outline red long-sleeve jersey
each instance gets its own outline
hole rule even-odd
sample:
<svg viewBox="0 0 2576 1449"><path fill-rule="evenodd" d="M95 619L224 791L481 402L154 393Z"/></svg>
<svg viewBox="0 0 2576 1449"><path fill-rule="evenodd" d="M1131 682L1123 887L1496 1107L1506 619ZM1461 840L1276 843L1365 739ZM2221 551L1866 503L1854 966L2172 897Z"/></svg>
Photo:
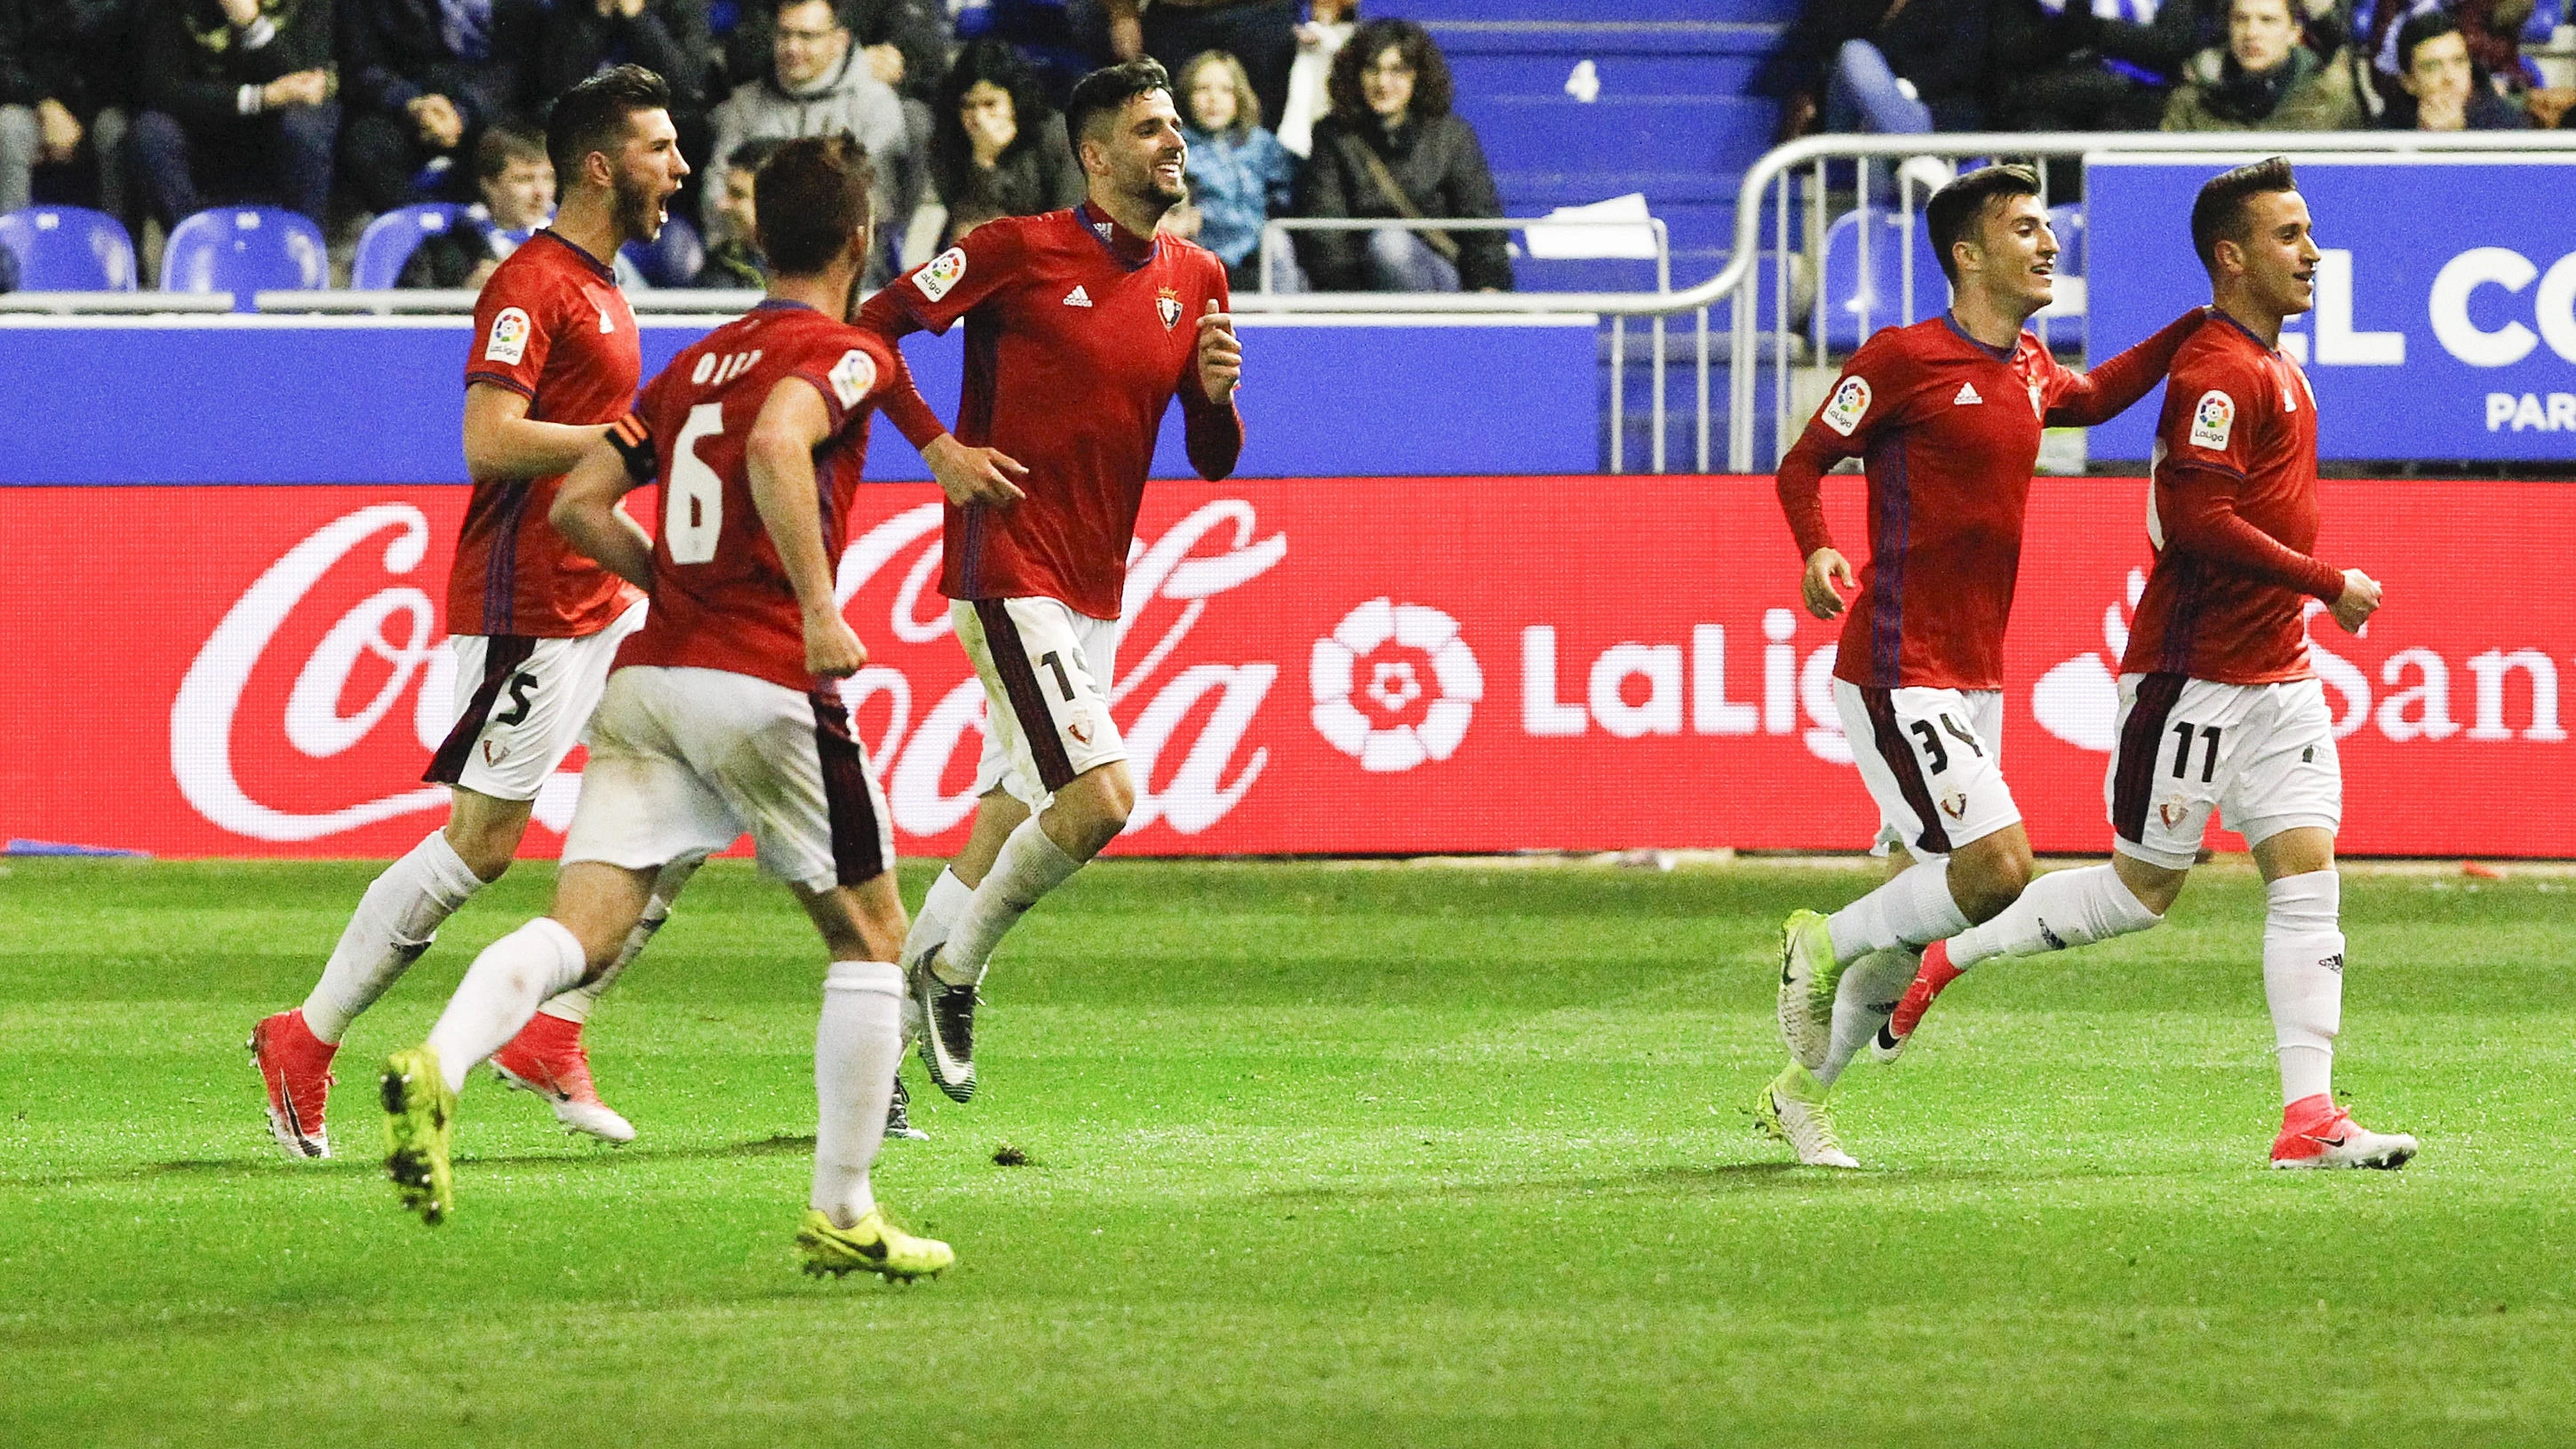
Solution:
<svg viewBox="0 0 2576 1449"><path fill-rule="evenodd" d="M2317 417L2314 397L2296 364L2223 315L2189 341L2175 358L2158 429L2148 524L2158 554L2137 610L2123 664L2124 673L2169 673L2229 684L2260 684L2311 676L2304 619L2306 596L2335 601L2344 589L2343 571L2312 556L2320 523L2316 471Z"/></svg>
<svg viewBox="0 0 2576 1449"><path fill-rule="evenodd" d="M1775 484L1802 559L1833 543L1820 502L1823 472L1846 457L1865 459L1870 551L1839 645L1836 676L1865 687L2001 688L2003 636L2015 589L2028 492L2044 426L2090 426L2117 415L2151 389L2206 314L2198 309L2086 374L2065 368L2026 330L2010 350L1979 343L1946 315L1874 334L1848 361L1827 399L1779 467Z"/></svg>
<svg viewBox="0 0 2576 1449"><path fill-rule="evenodd" d="M893 344L915 329L943 333L961 317L966 321L966 368L955 436L967 446L991 446L1027 467L1024 499L1008 509L947 507L941 590L950 599L1052 597L1095 619L1119 617L1129 544L1163 416L1176 395L1183 405L1190 462L1211 482L1230 475L1244 438L1233 403L1216 404L1201 392L1196 363L1198 320L1212 301L1223 311L1230 299L1223 267L1211 253L1178 238L1134 236L1088 203L1072 210L993 221L869 299L858 321ZM944 431L916 390L901 380L886 390L879 407L918 448Z"/></svg>

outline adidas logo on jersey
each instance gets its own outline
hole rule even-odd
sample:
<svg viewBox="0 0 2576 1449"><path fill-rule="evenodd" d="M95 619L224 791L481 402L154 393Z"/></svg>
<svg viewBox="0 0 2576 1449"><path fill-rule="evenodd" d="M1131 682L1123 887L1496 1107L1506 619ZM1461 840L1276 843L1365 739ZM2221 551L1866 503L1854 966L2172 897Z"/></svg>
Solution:
<svg viewBox="0 0 2576 1449"><path fill-rule="evenodd" d="M1089 308L1094 305L1085 288L1079 284L1063 298L1063 302L1065 306Z"/></svg>
<svg viewBox="0 0 2576 1449"><path fill-rule="evenodd" d="M1954 399L1954 405L1982 404L1982 399L1971 384L1964 383Z"/></svg>

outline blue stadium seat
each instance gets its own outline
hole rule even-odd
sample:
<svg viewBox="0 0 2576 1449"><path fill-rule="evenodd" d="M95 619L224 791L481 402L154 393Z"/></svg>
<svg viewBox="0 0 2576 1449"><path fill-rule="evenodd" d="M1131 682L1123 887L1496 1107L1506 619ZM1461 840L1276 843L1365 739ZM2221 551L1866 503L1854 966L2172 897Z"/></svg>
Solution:
<svg viewBox="0 0 2576 1449"><path fill-rule="evenodd" d="M373 219L361 236L353 262L351 285L356 290L385 290L395 288L404 265L427 237L448 232L462 215L465 208L452 203L423 203L396 208Z"/></svg>
<svg viewBox="0 0 2576 1449"><path fill-rule="evenodd" d="M2062 250L2057 262L2057 271L2061 276L2080 277L2086 275L2086 216L2081 204L2070 203L2049 208L2047 213L2051 228Z"/></svg>
<svg viewBox="0 0 2576 1449"><path fill-rule="evenodd" d="M1825 345L1834 350L1853 349L1879 328L1906 323L1905 290L1904 218L1897 212L1881 210L1868 213L1867 259L1862 258L1863 213L1856 211L1839 216L1826 231L1819 269L1818 307L1823 310ZM1912 321L1940 314L1949 303L1947 284L1934 253L1922 212L1914 215Z"/></svg>
<svg viewBox="0 0 2576 1449"><path fill-rule="evenodd" d="M18 265L17 285L24 290L69 291L131 291L137 289L136 262L131 240L120 222L105 213L78 207L43 205L0 216L0 244L14 254Z"/></svg>
<svg viewBox="0 0 2576 1449"><path fill-rule="evenodd" d="M171 233L162 259L161 290L199 293L232 291L238 310L253 310L257 290L316 290L328 284L328 262L323 235L315 222L300 214L286 209L242 206L213 208L183 219Z"/></svg>
<svg viewBox="0 0 2576 1449"><path fill-rule="evenodd" d="M653 243L629 242L621 252L641 273L649 285L658 288L684 288L691 285L704 264L705 249L696 228L674 213L664 223L659 237Z"/></svg>

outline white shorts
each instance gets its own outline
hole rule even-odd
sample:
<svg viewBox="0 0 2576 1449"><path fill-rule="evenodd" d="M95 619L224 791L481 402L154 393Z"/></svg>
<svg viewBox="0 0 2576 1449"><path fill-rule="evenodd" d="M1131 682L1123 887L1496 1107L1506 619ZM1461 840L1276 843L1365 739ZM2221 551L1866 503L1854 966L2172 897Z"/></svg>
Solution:
<svg viewBox="0 0 2576 1449"><path fill-rule="evenodd" d="M2117 851L2174 871L2194 865L2212 810L2223 811L2223 824L2255 844L2287 829L2309 827L2336 830L2340 823L2343 790L2331 714L2318 679L2259 685L2230 685L2170 673L2120 676L2120 725L2105 790Z"/></svg>
<svg viewBox="0 0 2576 1449"><path fill-rule="evenodd" d="M986 692L988 729L974 789L979 796L998 786L1035 810L1086 770L1128 758L1123 739L1110 714L1108 692L1115 675L1116 621L1089 617L1050 597L951 602L952 623Z"/></svg>
<svg viewBox="0 0 2576 1449"><path fill-rule="evenodd" d="M1901 844L1919 858L1942 856L2022 820L2000 768L2001 692L1915 687L1889 689L1860 686L1836 677L1832 696L1862 778L1882 815L1879 845Z"/></svg>
<svg viewBox="0 0 2576 1449"><path fill-rule="evenodd" d="M746 675L704 668L628 666L613 673L592 726L590 755L580 799L561 853L563 863L592 860L639 871L724 849L748 830L764 873L813 893L869 880L893 866L895 856L886 801L836 694L807 694Z"/></svg>
<svg viewBox="0 0 2576 1449"><path fill-rule="evenodd" d="M573 638L532 638L525 636L450 636L458 683L455 721L423 777L428 782L456 785L496 799L530 802L578 743L599 701L620 644L643 625L648 604L640 600L599 633Z"/></svg>

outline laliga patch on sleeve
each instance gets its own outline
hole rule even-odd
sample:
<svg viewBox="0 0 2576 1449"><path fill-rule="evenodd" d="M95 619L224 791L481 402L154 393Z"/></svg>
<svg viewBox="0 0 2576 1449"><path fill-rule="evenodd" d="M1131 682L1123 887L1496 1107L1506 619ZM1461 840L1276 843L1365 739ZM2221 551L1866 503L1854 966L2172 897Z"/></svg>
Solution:
<svg viewBox="0 0 2576 1449"><path fill-rule="evenodd" d="M484 354L484 360L509 365L516 365L522 362L532 328L531 320L527 311L514 306L501 310L493 321Z"/></svg>
<svg viewBox="0 0 2576 1449"><path fill-rule="evenodd" d="M2203 394L2196 403L2188 441L2193 446L2214 451L2225 451L2229 444L2236 407L2232 397L2223 390L2211 389Z"/></svg>
<svg viewBox="0 0 2576 1449"><path fill-rule="evenodd" d="M1819 415L1822 422L1836 433L1846 438L1851 436L1870 406L1872 395L1868 382L1860 376L1849 376L1841 383Z"/></svg>
<svg viewBox="0 0 2576 1449"><path fill-rule="evenodd" d="M966 254L959 247L953 247L938 255L915 275L915 285L926 299L935 302L943 298L963 276L967 267Z"/></svg>
<svg viewBox="0 0 2576 1449"><path fill-rule="evenodd" d="M876 386L877 370L871 358L863 350L851 349L830 370L828 377L838 401L845 411L856 408Z"/></svg>

